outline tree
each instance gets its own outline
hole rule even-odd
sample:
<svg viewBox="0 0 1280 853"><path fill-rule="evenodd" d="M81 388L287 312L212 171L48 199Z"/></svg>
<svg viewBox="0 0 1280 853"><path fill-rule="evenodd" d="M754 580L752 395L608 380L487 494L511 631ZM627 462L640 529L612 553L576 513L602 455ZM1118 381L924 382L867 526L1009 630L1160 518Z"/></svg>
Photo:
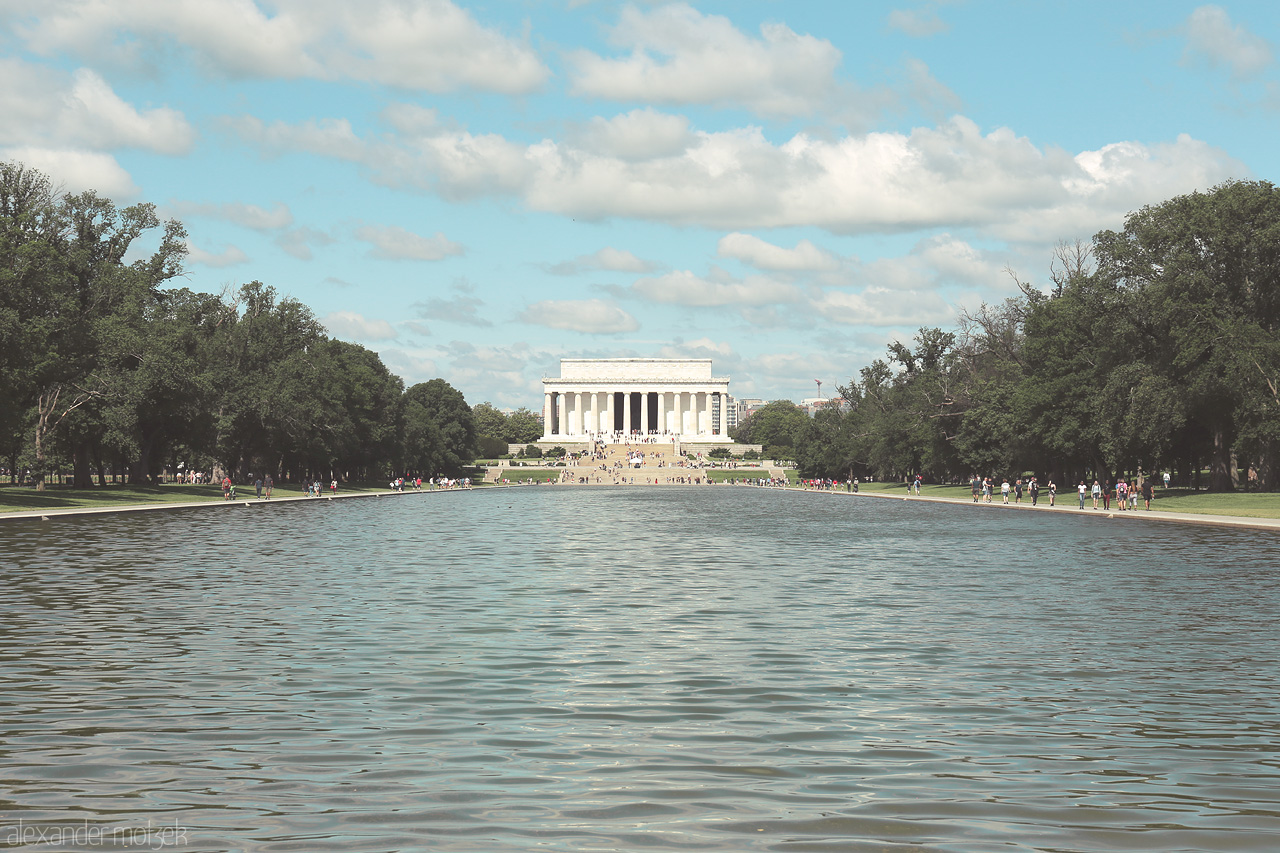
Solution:
<svg viewBox="0 0 1280 853"><path fill-rule="evenodd" d="M1280 330L1280 191L1268 182L1229 181L1206 193L1190 193L1130 214L1121 233L1103 231L1094 239L1100 274L1139 298L1131 304L1135 336L1151 344L1152 373L1177 390L1189 419L1202 424L1209 437L1210 489L1227 491L1236 485L1232 455L1251 446L1261 452L1260 467L1274 471L1275 444L1270 443L1267 421L1274 419L1276 411L1258 403L1267 399L1266 379L1280 374L1274 342Z"/></svg>
<svg viewBox="0 0 1280 853"><path fill-rule="evenodd" d="M536 441L542 436L543 430L537 416L527 408L521 407L507 417L507 432L505 437L510 444L524 444Z"/></svg>
<svg viewBox="0 0 1280 853"><path fill-rule="evenodd" d="M462 394L441 378L412 386L404 394L403 458L406 469L436 475L456 476L462 474L462 469L475 459L477 451L476 429L473 415Z"/></svg>
<svg viewBox="0 0 1280 853"><path fill-rule="evenodd" d="M807 424L808 415L792 402L787 400L777 400L767 404L753 413L737 427L732 436L734 440L743 443L782 447L790 451L794 446L798 437Z"/></svg>

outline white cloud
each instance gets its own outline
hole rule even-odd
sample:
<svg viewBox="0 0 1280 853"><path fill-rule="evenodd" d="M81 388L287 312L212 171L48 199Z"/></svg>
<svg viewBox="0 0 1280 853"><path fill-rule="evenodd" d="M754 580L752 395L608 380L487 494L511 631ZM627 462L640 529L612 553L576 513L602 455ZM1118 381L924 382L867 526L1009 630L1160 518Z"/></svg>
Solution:
<svg viewBox="0 0 1280 853"><path fill-rule="evenodd" d="M117 201L136 198L141 192L130 176L113 157L107 154L80 150L54 149L26 146L0 148L0 159L18 161L47 175L55 184L70 192L93 190L99 194Z"/></svg>
<svg viewBox="0 0 1280 853"><path fill-rule="evenodd" d="M890 28L901 31L907 35L919 38L932 36L950 29L950 25L938 17L935 11L929 6L917 9L897 9L890 12L887 18L887 23Z"/></svg>
<svg viewBox="0 0 1280 853"><path fill-rule="evenodd" d="M338 311L321 318L320 322L336 337L361 341L378 341L394 339L399 336L391 324L384 320L370 319L351 311Z"/></svg>
<svg viewBox="0 0 1280 853"><path fill-rule="evenodd" d="M462 293L450 299L432 298L425 301L416 303L412 306L420 317L425 319L479 327L488 327L493 325L492 321L480 312L485 304L478 298Z"/></svg>
<svg viewBox="0 0 1280 853"><path fill-rule="evenodd" d="M760 276L752 276L741 280L715 281L699 277L688 271L676 271L665 275L637 280L631 287L634 294L653 302L703 307L759 305L795 302L802 298L801 291L793 285Z"/></svg>
<svg viewBox="0 0 1280 853"><path fill-rule="evenodd" d="M243 251L234 245L230 245L216 254L204 250L187 241L188 254L187 258L190 263L217 268L230 266L248 262L249 258Z"/></svg>
<svg viewBox="0 0 1280 853"><path fill-rule="evenodd" d="M181 112L164 107L141 111L119 97L97 73L83 67L69 76L50 68L11 58L0 59L0 78L6 82L0 89L0 111L7 119L0 123L0 143L100 151L122 148L134 148L172 155L187 153L195 139L195 132Z"/></svg>
<svg viewBox="0 0 1280 853"><path fill-rule="evenodd" d="M291 256L304 261L312 260L314 256L312 246L332 245L336 241L327 233L307 227L300 227L286 230L277 235L274 242L278 247Z"/></svg>
<svg viewBox="0 0 1280 853"><path fill-rule="evenodd" d="M437 261L452 256L463 255L465 250L460 244L449 240L440 232L430 237L424 237L397 226L363 226L355 230L356 238L374 246L370 253L372 257L397 260L401 259L431 261Z"/></svg>
<svg viewBox="0 0 1280 853"><path fill-rule="evenodd" d="M1274 58L1271 45L1264 39L1248 31L1242 26L1234 26L1226 10L1216 5L1204 5L1193 10L1186 23L1187 48L1183 59L1203 59L1213 66L1226 66L1237 79L1252 77L1260 73L1273 63Z"/></svg>
<svg viewBox="0 0 1280 853"><path fill-rule="evenodd" d="M287 227L293 223L292 213L287 205L277 201L269 210L261 206L236 202L219 204L187 202L180 201L169 204L176 215L181 217L194 216L202 216L225 220L257 231L269 231Z"/></svg>
<svg viewBox="0 0 1280 853"><path fill-rule="evenodd" d="M1247 168L1221 150L1184 135L1168 143L1120 142L1074 155L1056 148L1040 148L1004 127L984 134L973 121L958 115L938 126L823 139L802 133L775 145L756 127L694 134L694 143L677 155L635 161L601 155L548 139L524 147L493 134L476 136L464 131L434 130L427 137L384 135L361 140L344 121L264 128L253 119L241 123L265 139L361 163L383 185L431 190L451 199L493 194L519 195L530 209L591 220L621 217L727 229L815 226L843 234L938 228L979 228L1007 238L1054 242L1117 226L1125 213L1153 200L1213 186L1228 178L1248 176Z"/></svg>
<svg viewBox="0 0 1280 853"><path fill-rule="evenodd" d="M948 325L955 322L956 310L935 292L915 290L893 290L875 287L869 287L860 292L829 290L810 301L809 308L821 316L835 323L859 326L900 326L913 327L936 325Z"/></svg>
<svg viewBox="0 0 1280 853"><path fill-rule="evenodd" d="M828 40L798 34L779 22L761 25L759 39L740 32L727 17L703 14L681 2L647 11L625 7L609 41L630 54L622 58L607 58L582 50L569 53L573 94L619 101L727 106L744 106L768 116L798 116L813 113L834 92L834 75L842 54Z"/></svg>
<svg viewBox="0 0 1280 853"><path fill-rule="evenodd" d="M557 275L572 275L584 272L600 270L605 271L641 273L651 272L658 268L656 264L640 259L631 252L610 247L606 247L596 252L550 266L547 271Z"/></svg>
<svg viewBox="0 0 1280 853"><path fill-rule="evenodd" d="M519 320L526 323L557 329L603 334L633 331L640 326L632 315L611 302L598 299L583 300L547 300L530 304L519 316Z"/></svg>
<svg viewBox="0 0 1280 853"><path fill-rule="evenodd" d="M720 257L738 259L759 269L775 271L826 271L838 269L840 265L839 259L830 253L820 249L808 240L800 240L794 249L786 249L767 242L753 235L736 232L724 236L718 241L717 252Z"/></svg>
<svg viewBox="0 0 1280 853"><path fill-rule="evenodd" d="M277 0L269 4L249 0L50 0L9 4L28 13L13 27L34 52L49 55L60 52L138 68L149 66L151 58L179 48L209 72L231 77L349 79L435 93L469 89L521 95L538 89L549 72L530 45L479 23L470 12L447 0L418 0L413 4L384 0L352 4L343 0Z"/></svg>
<svg viewBox="0 0 1280 853"><path fill-rule="evenodd" d="M627 161L643 160L680 154L695 141L687 118L668 114L645 108L607 119L600 117L593 118L579 135L582 148L594 153Z"/></svg>

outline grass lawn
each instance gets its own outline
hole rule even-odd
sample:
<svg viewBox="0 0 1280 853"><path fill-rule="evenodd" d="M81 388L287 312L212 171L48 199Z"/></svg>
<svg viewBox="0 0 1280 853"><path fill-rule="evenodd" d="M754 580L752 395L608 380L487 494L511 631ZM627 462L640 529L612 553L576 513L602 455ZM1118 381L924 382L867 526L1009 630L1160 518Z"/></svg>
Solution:
<svg viewBox="0 0 1280 853"><path fill-rule="evenodd" d="M768 476L768 469L740 467L735 469L707 469L702 472L712 482L722 482L737 479L757 479Z"/></svg>
<svg viewBox="0 0 1280 853"><path fill-rule="evenodd" d="M528 479L546 481L547 479L558 480L562 472L580 470L584 472L590 469L578 469L561 467L547 468L523 467L519 468L505 468L498 474L499 478L507 478L513 483L519 483Z"/></svg>
<svg viewBox="0 0 1280 853"><path fill-rule="evenodd" d="M91 508L160 503L179 503L221 501L223 496L219 485L189 485L168 484L159 486L110 486L79 490L61 486L47 488L43 493L28 487L0 486L0 513L54 509ZM338 493L385 491L385 486L340 484ZM274 493L275 497L298 497L303 495L301 485L289 484L283 487L277 484ZM237 500L255 497L253 486L237 485Z"/></svg>
<svg viewBox="0 0 1280 853"><path fill-rule="evenodd" d="M1280 493L1210 493L1181 489L1158 489L1151 505L1152 511L1160 511L1262 518L1280 518Z"/></svg>

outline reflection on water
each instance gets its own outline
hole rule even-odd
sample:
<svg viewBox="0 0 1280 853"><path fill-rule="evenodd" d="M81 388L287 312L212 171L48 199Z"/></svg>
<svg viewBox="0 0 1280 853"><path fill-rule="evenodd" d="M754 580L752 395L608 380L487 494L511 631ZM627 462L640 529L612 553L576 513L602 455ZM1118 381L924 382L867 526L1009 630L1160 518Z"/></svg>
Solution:
<svg viewBox="0 0 1280 853"><path fill-rule="evenodd" d="M0 525L0 839L35 842L30 829L179 827L182 850L732 850L1273 850L1280 831L1278 539L1267 534L1129 523L978 508L726 487L713 489L518 489L85 519Z"/></svg>

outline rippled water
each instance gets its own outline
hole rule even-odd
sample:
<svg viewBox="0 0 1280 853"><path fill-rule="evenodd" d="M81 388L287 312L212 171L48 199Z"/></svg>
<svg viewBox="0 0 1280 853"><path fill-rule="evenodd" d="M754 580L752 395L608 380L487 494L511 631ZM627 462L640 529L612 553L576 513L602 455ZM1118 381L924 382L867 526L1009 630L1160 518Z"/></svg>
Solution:
<svg viewBox="0 0 1280 853"><path fill-rule="evenodd" d="M1280 537L1256 533L819 494L727 488L520 489L0 524L0 839L27 841L75 826L127 833L190 850L387 851L892 850L1271 851L1280 839L1280 631L1277 627Z"/></svg>

